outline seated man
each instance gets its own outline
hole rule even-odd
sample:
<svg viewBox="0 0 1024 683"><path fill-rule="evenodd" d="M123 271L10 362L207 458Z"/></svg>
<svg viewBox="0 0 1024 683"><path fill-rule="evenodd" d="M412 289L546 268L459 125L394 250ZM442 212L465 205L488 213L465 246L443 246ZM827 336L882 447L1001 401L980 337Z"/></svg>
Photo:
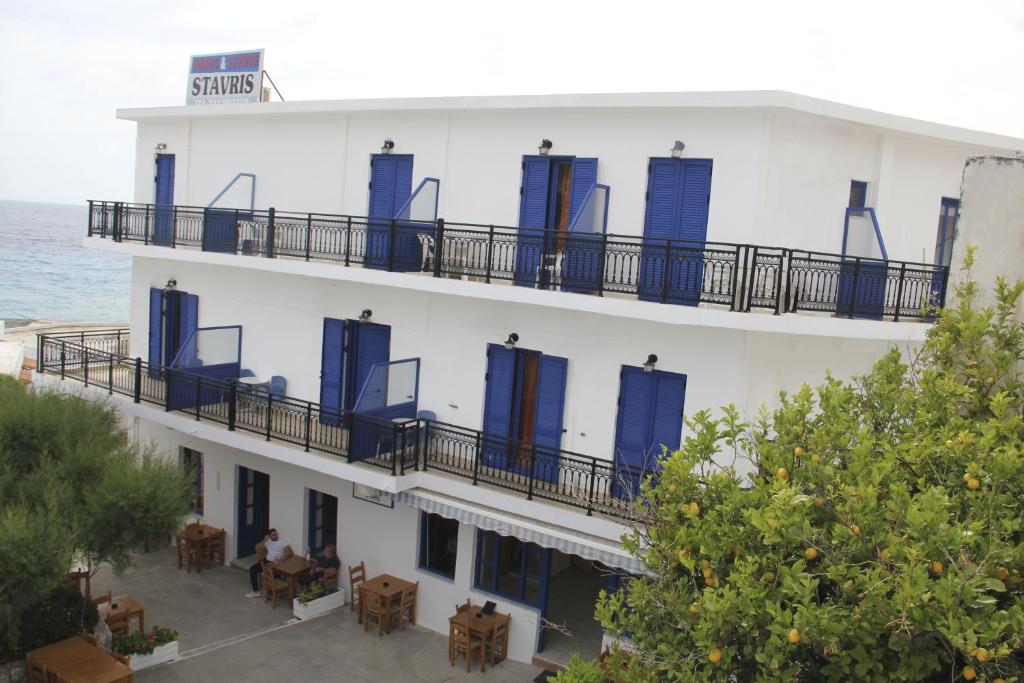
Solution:
<svg viewBox="0 0 1024 683"><path fill-rule="evenodd" d="M334 580L337 581L338 574L340 567L340 562L333 545L328 544L322 549L321 554L314 558L313 563L308 572L299 577L299 583L304 587L316 581Z"/></svg>
<svg viewBox="0 0 1024 683"><path fill-rule="evenodd" d="M249 572L252 591L245 596L251 598L260 596L259 581L264 563L274 562L286 559L292 555L293 551L287 541L281 539L276 529L271 528L260 542L256 546L257 562L250 566Z"/></svg>

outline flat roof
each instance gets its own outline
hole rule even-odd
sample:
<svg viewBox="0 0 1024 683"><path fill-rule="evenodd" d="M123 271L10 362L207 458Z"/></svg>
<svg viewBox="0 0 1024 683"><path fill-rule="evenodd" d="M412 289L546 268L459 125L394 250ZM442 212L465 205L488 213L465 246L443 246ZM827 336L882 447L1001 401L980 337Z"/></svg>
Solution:
<svg viewBox="0 0 1024 683"><path fill-rule="evenodd" d="M322 100L118 109L116 118L139 122L155 120L274 115L375 112L439 112L538 109L602 109L625 108L656 109L688 108L784 109L923 136L1014 151L1024 148L1024 139L900 116L784 91L766 90L758 91L674 92L441 97L331 100Z"/></svg>

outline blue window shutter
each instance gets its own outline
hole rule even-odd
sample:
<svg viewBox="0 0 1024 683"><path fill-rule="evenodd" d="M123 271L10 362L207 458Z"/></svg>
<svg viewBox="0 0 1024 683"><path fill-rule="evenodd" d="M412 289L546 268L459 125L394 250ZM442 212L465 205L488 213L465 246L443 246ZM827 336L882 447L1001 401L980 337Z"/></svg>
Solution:
<svg viewBox="0 0 1024 683"><path fill-rule="evenodd" d="M378 154L372 157L371 172L370 199L368 213L369 217L391 219L410 197L412 189L413 155L388 155Z"/></svg>
<svg viewBox="0 0 1024 683"><path fill-rule="evenodd" d="M394 172L395 176L392 200L392 205L390 217L396 217L397 213L406 202L410 199L412 192L413 160L413 155L395 155L395 168Z"/></svg>
<svg viewBox="0 0 1024 683"><path fill-rule="evenodd" d="M570 221L575 218L583 204L591 188L595 185L597 180L598 158L573 158L572 163L572 177L570 211Z"/></svg>
<svg viewBox="0 0 1024 683"><path fill-rule="evenodd" d="M684 240L702 242L706 241L711 183L712 159L684 159L682 165L682 190L677 231L674 236Z"/></svg>
<svg viewBox="0 0 1024 683"><path fill-rule="evenodd" d="M159 288L150 288L149 321L148 344L148 363L152 366L158 366L162 364L163 319L162 311L163 303L163 290ZM155 374L151 368L150 375Z"/></svg>
<svg viewBox="0 0 1024 683"><path fill-rule="evenodd" d="M337 412L341 407L343 350L345 321L331 318L324 318L322 345L322 354L320 384L320 402L321 406L320 421L327 424L338 424L339 418Z"/></svg>
<svg viewBox="0 0 1024 683"><path fill-rule="evenodd" d="M651 439L652 404L654 384L654 373L645 373L641 368L631 367L623 367L621 375L618 414L615 444L616 480L613 484L613 495L621 495L624 491L634 495L639 489L639 484L642 479ZM626 482L626 489L622 488L619 480Z"/></svg>
<svg viewBox="0 0 1024 683"><path fill-rule="evenodd" d="M505 467L510 454L508 440L511 432L512 420L512 406L516 383L515 368L515 351L507 349L501 344L489 344L487 351L487 368L483 422L482 430L484 434L483 455L484 464L497 467Z"/></svg>
<svg viewBox="0 0 1024 683"><path fill-rule="evenodd" d="M651 430L651 439L652 449L647 467L652 468L664 445L671 452L679 449L682 428L686 381L685 375L657 371L653 374L655 379L654 402Z"/></svg>
<svg viewBox="0 0 1024 683"><path fill-rule="evenodd" d="M647 200L644 227L644 238L672 238L677 236L677 230L679 214L680 189L682 174L682 164L676 159L651 158L650 163L650 171L648 181Z"/></svg>
<svg viewBox="0 0 1024 683"><path fill-rule="evenodd" d="M551 482L558 482L558 465L563 425L564 399L567 374L567 359L553 356L541 355L539 363L536 400L536 413L534 441L536 447L535 476L539 479Z"/></svg>
<svg viewBox="0 0 1024 683"><path fill-rule="evenodd" d="M192 366L197 357L196 341L194 334L198 327L198 295L181 292L180 297L179 312L178 341L177 345L178 349L179 367Z"/></svg>
<svg viewBox="0 0 1024 683"><path fill-rule="evenodd" d="M543 231L547 226L547 211L549 191L550 161L548 157L534 155L523 157L523 167L520 197L519 227L526 230L520 230L517 242L514 284L522 286L537 287L544 243Z"/></svg>
<svg viewBox="0 0 1024 683"><path fill-rule="evenodd" d="M165 206L173 205L174 193L175 161L175 155L171 154L158 154L156 162L156 175L155 204Z"/></svg>
<svg viewBox="0 0 1024 683"><path fill-rule="evenodd" d="M390 359L390 326L381 324L365 322L356 322L355 337L355 358L353 376L354 382L350 383L351 394L347 408L352 408L374 365L378 363L387 363Z"/></svg>

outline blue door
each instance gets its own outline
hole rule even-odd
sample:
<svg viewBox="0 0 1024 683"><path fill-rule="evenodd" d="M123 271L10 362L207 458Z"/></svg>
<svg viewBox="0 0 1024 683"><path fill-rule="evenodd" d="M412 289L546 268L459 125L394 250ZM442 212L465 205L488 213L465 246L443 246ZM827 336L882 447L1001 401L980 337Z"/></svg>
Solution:
<svg viewBox="0 0 1024 683"><path fill-rule="evenodd" d="M353 411L357 399L375 363L387 363L390 359L390 326L349 319L346 323L346 338L344 359L343 406L346 411ZM378 456L391 450L390 422L364 415L352 415L349 451L350 460L356 461Z"/></svg>
<svg viewBox="0 0 1024 683"><path fill-rule="evenodd" d="M499 344L489 344L487 348L487 369L485 377L485 394L483 424L482 460L485 465L504 469L508 467L512 451L510 440L512 436L512 407L516 384L515 380L516 352Z"/></svg>
<svg viewBox="0 0 1024 683"><path fill-rule="evenodd" d="M389 265L391 223L398 211L411 196L412 188L413 155L376 154L371 157L371 173L368 214L369 218L367 229L364 266L371 268L387 269Z"/></svg>
<svg viewBox="0 0 1024 683"><path fill-rule="evenodd" d="M155 177L153 244L168 246L173 245L174 237L173 208L174 194L175 154L156 154Z"/></svg>
<svg viewBox="0 0 1024 683"><path fill-rule="evenodd" d="M159 288L150 288L149 317L148 344L148 372L151 377L159 377L161 373L158 367L162 365L163 328L163 315L164 291Z"/></svg>
<svg viewBox="0 0 1024 683"><path fill-rule="evenodd" d="M159 376L159 366L170 366L182 349L186 349L180 360L180 365L192 365L197 355L194 334L198 326L198 296L177 290L163 290L159 288L150 288L149 309L148 352L149 374L155 377Z"/></svg>
<svg viewBox="0 0 1024 683"><path fill-rule="evenodd" d="M238 470L237 501L237 531L236 557L245 558L255 553L255 545L262 539L269 527L269 475L239 465Z"/></svg>
<svg viewBox="0 0 1024 683"><path fill-rule="evenodd" d="M612 483L612 495L634 497L639 491L641 482L655 471L664 446L670 451L678 449L681 437L686 381L685 375L660 371L646 372L640 367L623 366L620 377L615 447L615 478Z"/></svg>
<svg viewBox="0 0 1024 683"><path fill-rule="evenodd" d="M536 287L541 281L540 269L544 260L545 248L545 231L548 226L548 210L550 171L551 161L548 156L524 156L522 164L522 181L520 193L519 231L516 250L514 283L521 286Z"/></svg>
<svg viewBox="0 0 1024 683"><path fill-rule="evenodd" d="M252 212L233 209L222 209L204 208L202 240L202 250L207 251L225 253L234 253L238 250L239 227L239 221L248 221L252 219Z"/></svg>
<svg viewBox="0 0 1024 683"><path fill-rule="evenodd" d="M590 292L598 290L603 273L603 240L601 235L605 232L605 218L607 210L607 186L601 186L605 191L596 192L598 160L594 158L577 158L572 161L571 219L561 265L561 289L565 291ZM602 214L599 223L595 222L595 211Z"/></svg>
<svg viewBox="0 0 1024 683"><path fill-rule="evenodd" d="M535 456L534 475L536 479L554 483L559 482L559 454L563 429L564 398L567 374L567 359L560 357L540 355L536 394L536 415L534 423L534 434Z"/></svg>
<svg viewBox="0 0 1024 683"><path fill-rule="evenodd" d="M841 263L837 288L836 315L881 320L885 311L889 272L887 252L874 208L861 206L847 208L845 213ZM876 254L875 256L863 256L864 252Z"/></svg>
<svg viewBox="0 0 1024 683"><path fill-rule="evenodd" d="M327 545L337 546L337 505L338 501L336 497L310 489L308 493L308 502L307 547L313 555L320 552Z"/></svg>
<svg viewBox="0 0 1024 683"><path fill-rule="evenodd" d="M321 423L337 426L340 422L340 411L342 404L343 368L343 353L346 321L324 317L322 343L322 358L320 378L320 410L319 419Z"/></svg>
<svg viewBox="0 0 1024 683"><path fill-rule="evenodd" d="M703 271L703 251L706 238L712 171L712 159L651 158L649 166L644 231L644 242L641 254L638 293L640 299L696 306L700 299Z"/></svg>

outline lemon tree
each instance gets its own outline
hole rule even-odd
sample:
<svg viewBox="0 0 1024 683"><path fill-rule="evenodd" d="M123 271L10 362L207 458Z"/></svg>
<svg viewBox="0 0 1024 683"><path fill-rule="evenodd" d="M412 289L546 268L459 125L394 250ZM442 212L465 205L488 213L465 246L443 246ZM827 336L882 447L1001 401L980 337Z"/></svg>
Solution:
<svg viewBox="0 0 1024 683"><path fill-rule="evenodd" d="M689 435L679 451L663 456L660 477L643 485L642 499L649 516L624 542L645 566L645 576L624 581L624 589L600 599L596 613L604 628L631 646L617 647L604 662L607 671L622 681L1024 681L1024 545L1024 386L1020 373L1024 334L1015 314L1024 285L996 282L997 305L986 308L975 306L976 286L969 278L958 289L955 306L943 311L912 361L894 350L880 359L868 375L848 384L828 377L820 385L782 396L778 408L747 422L730 406L717 417L703 411L687 419Z"/></svg>

